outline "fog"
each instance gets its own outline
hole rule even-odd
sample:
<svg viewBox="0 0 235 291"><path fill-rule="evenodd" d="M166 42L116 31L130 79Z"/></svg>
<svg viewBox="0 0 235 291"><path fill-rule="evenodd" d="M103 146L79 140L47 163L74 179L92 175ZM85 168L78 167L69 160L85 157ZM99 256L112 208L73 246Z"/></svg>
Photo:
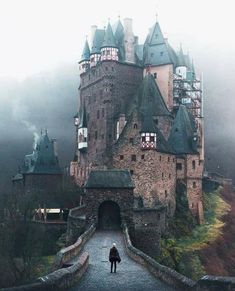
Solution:
<svg viewBox="0 0 235 291"><path fill-rule="evenodd" d="M51 138L57 138L59 147L59 157L63 167L73 158L75 145L74 138L73 116L77 109L78 84L79 80L77 62L80 57L85 35L89 34L91 24L97 24L101 27L107 24L108 17L113 22L117 20L118 14L121 18L132 17L134 31L143 42L150 26L154 24L157 15L162 29L176 50L181 42L185 52L189 51L190 55L194 60L197 73L203 72L204 80L204 109L206 137L206 169L217 171L235 180L235 129L234 125L235 107L235 84L234 80L235 72L235 41L233 37L235 22L233 15L233 1L196 1L188 0L168 1L154 1L150 0L141 2L126 1L122 0L114 3L106 0L85 2L71 0L51 1L23 0L19 1L7 0L0 0L0 34L1 38L0 57L0 184L2 189L8 187L10 179L22 162L24 155L31 152L34 140L41 130L47 129Z"/></svg>

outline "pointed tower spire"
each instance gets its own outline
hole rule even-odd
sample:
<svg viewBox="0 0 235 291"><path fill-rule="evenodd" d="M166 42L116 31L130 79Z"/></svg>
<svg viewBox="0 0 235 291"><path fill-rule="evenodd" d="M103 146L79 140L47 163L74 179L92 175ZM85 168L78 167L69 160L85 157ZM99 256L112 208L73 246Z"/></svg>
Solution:
<svg viewBox="0 0 235 291"><path fill-rule="evenodd" d="M89 45L87 40L87 36L86 35L86 39L82 55L81 57L81 61L86 61L90 59L90 50Z"/></svg>
<svg viewBox="0 0 235 291"><path fill-rule="evenodd" d="M116 42L115 36L114 36L112 28L110 24L110 22L109 21L107 27L105 31L104 39L103 43L101 47L101 61L107 60L114 61L118 61L118 48Z"/></svg>
<svg viewBox="0 0 235 291"><path fill-rule="evenodd" d="M102 46L103 47L111 47L115 48L117 47L114 35L111 27L110 23L109 21L105 32L104 40Z"/></svg>
<svg viewBox="0 0 235 291"><path fill-rule="evenodd" d="M79 63L79 68L80 74L84 73L89 69L90 65L90 50L89 45L87 40L87 36L86 35L86 39L83 51L80 62Z"/></svg>

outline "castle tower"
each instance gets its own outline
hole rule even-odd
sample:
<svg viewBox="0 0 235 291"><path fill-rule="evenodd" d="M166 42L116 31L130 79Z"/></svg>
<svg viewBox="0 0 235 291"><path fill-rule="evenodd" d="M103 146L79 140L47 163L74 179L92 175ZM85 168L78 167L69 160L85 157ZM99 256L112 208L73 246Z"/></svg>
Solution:
<svg viewBox="0 0 235 291"><path fill-rule="evenodd" d="M84 73L89 69L90 65L90 50L87 39L86 39L83 51L81 58L81 60L79 62L79 70L80 74L83 74Z"/></svg>
<svg viewBox="0 0 235 291"><path fill-rule="evenodd" d="M85 151L87 148L87 122L85 106L81 107L81 108L79 116L80 116L80 121L78 127L78 150L83 151Z"/></svg>
<svg viewBox="0 0 235 291"><path fill-rule="evenodd" d="M105 32L104 39L103 43L101 47L101 61L106 61L104 60L113 61L118 61L118 50L114 35L111 26L109 22L107 28Z"/></svg>
<svg viewBox="0 0 235 291"><path fill-rule="evenodd" d="M96 26L93 26L94 31L93 33L92 42L92 46L90 56L90 67L95 67L100 59L101 53L100 49L104 40L104 37L105 31L101 29L97 29Z"/></svg>
<svg viewBox="0 0 235 291"><path fill-rule="evenodd" d="M202 199L202 184L203 162L200 157L200 150L198 140L198 136L196 124L195 119L189 111L186 106L180 104L180 106L173 124L168 142L169 142L173 149L176 155L177 159L176 163L177 177L177 181L183 185L184 185L188 201L189 208L194 216L198 218L199 222L203 222Z"/></svg>
<svg viewBox="0 0 235 291"><path fill-rule="evenodd" d="M172 48L171 48L166 40L163 36L158 20L150 30L145 42L144 47L144 53L143 60L145 68L144 69L144 76L148 73L150 66L151 68L151 72L154 76L156 82L159 88L169 110L171 111L173 107L173 80L174 68L177 60Z"/></svg>
<svg viewBox="0 0 235 291"><path fill-rule="evenodd" d="M180 45L180 50L178 54L178 60L176 68L176 74L180 76L184 79L188 78L187 77L187 66L185 60L185 58L183 52L182 45Z"/></svg>

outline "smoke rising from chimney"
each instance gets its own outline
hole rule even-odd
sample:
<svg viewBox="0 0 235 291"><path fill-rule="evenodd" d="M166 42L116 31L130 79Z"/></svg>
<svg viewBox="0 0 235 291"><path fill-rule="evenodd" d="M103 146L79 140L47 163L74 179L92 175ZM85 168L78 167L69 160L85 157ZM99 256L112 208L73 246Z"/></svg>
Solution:
<svg viewBox="0 0 235 291"><path fill-rule="evenodd" d="M18 99L13 100L12 105L12 114L14 119L24 125L28 130L28 131L32 133L34 138L34 143L33 147L35 150L37 142L39 138L38 130L37 129L35 125L28 121L29 112L27 107L26 106L22 104L22 102L20 98L16 98Z"/></svg>

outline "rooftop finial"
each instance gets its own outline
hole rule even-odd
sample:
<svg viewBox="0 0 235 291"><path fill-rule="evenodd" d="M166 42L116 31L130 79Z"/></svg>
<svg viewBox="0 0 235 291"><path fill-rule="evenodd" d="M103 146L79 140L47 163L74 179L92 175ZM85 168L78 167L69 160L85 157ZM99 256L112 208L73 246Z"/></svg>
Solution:
<svg viewBox="0 0 235 291"><path fill-rule="evenodd" d="M158 13L155 14L156 20L157 23L158 21Z"/></svg>
<svg viewBox="0 0 235 291"><path fill-rule="evenodd" d="M108 18L108 23L110 23L110 18Z"/></svg>

